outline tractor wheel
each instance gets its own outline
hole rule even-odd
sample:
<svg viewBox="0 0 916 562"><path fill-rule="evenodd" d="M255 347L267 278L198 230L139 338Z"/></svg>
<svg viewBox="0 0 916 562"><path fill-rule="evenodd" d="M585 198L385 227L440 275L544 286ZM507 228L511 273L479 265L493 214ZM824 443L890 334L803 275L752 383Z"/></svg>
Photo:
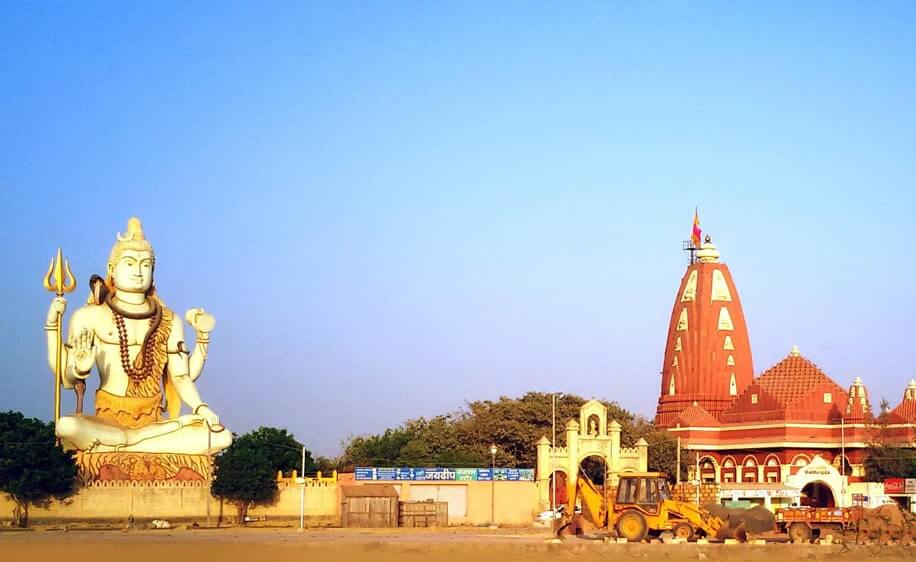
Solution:
<svg viewBox="0 0 916 562"><path fill-rule="evenodd" d="M688 523L682 522L674 525L672 529L672 533L674 538L683 539L686 541L693 539L695 534L693 527Z"/></svg>
<svg viewBox="0 0 916 562"><path fill-rule="evenodd" d="M812 536L812 532L810 527L803 523L793 523L788 529L788 535L792 543L799 542L809 542Z"/></svg>
<svg viewBox="0 0 916 562"><path fill-rule="evenodd" d="M627 511L620 516L616 524L616 530L619 537L625 538L630 542L641 542L645 537L648 531L646 520L639 512L633 511Z"/></svg>

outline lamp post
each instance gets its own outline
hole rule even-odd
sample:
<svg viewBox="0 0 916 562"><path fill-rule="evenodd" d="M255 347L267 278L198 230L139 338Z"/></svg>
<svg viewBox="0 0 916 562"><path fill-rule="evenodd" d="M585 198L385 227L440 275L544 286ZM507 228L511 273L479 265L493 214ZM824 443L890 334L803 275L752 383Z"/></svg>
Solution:
<svg viewBox="0 0 916 562"><path fill-rule="evenodd" d="M286 445L271 443L264 443L267 445L290 450L301 451L301 473L296 477L296 482L300 487L300 510L299 521L300 523L298 532L302 532L304 529L304 510L305 488L306 479L305 476L305 470L306 466L305 462L306 452L306 448L304 444L299 447L293 447Z"/></svg>
<svg viewBox="0 0 916 562"><path fill-rule="evenodd" d="M496 528L497 526L495 520L495 456L497 452L497 447L494 443L490 448L491 458L491 517L490 528Z"/></svg>
<svg viewBox="0 0 916 562"><path fill-rule="evenodd" d="M304 502L305 496L304 492L305 488L305 458L306 450L303 444L301 454L301 472L299 480L300 488L300 521L299 532L304 532Z"/></svg>
<svg viewBox="0 0 916 562"><path fill-rule="evenodd" d="M841 416L841 460L840 464L842 481L840 507L845 506L846 490L846 481L845 466L846 462L845 451L845 418Z"/></svg>
<svg viewBox="0 0 916 562"><path fill-rule="evenodd" d="M556 461L555 457L556 451L556 400L558 396L562 396L562 393L552 393L552 425L551 458L551 473L552 507L555 516L557 507L556 502Z"/></svg>

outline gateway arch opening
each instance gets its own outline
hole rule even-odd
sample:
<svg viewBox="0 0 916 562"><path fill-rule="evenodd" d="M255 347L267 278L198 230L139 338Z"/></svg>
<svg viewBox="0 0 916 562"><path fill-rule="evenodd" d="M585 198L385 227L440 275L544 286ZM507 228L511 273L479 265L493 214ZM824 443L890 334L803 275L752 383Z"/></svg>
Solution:
<svg viewBox="0 0 916 562"><path fill-rule="evenodd" d="M826 483L819 481L815 481L804 486L801 491L801 501L802 505L810 507L824 507L831 508L836 506L834 495L832 490Z"/></svg>

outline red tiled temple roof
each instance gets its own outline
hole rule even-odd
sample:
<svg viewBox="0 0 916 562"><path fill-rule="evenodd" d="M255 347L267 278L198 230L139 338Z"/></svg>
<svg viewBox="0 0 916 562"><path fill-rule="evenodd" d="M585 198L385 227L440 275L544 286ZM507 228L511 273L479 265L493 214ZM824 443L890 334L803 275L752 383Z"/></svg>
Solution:
<svg viewBox="0 0 916 562"><path fill-rule="evenodd" d="M775 398L784 406L789 406L808 395L815 388L823 384L829 384L835 386L841 392L846 393L813 362L794 352L763 373L756 381L762 389Z"/></svg>
<svg viewBox="0 0 916 562"><path fill-rule="evenodd" d="M848 394L812 362L794 349L787 357L766 371L742 392L731 408L723 414L722 420L727 423L760 421L765 420L807 420L827 422L840 418L847 405ZM825 394L829 394L830 401L825 403Z"/></svg>
<svg viewBox="0 0 916 562"><path fill-rule="evenodd" d="M696 403L695 403L676 416L672 425L680 425L686 427L703 427L716 426L721 425L719 421L707 411Z"/></svg>
<svg viewBox="0 0 916 562"><path fill-rule="evenodd" d="M911 381L904 393L903 401L897 406L890 412L908 423L912 423L916 422L916 381Z"/></svg>

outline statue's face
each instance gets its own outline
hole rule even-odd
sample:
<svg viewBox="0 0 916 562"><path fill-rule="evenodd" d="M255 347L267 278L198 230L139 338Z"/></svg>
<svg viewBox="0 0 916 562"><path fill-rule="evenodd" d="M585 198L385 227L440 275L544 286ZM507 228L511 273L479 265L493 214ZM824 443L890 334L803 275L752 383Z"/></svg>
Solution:
<svg viewBox="0 0 916 562"><path fill-rule="evenodd" d="M120 291L138 293L145 293L150 289L153 279L153 257L150 251L124 250L114 268L112 274L116 290Z"/></svg>

